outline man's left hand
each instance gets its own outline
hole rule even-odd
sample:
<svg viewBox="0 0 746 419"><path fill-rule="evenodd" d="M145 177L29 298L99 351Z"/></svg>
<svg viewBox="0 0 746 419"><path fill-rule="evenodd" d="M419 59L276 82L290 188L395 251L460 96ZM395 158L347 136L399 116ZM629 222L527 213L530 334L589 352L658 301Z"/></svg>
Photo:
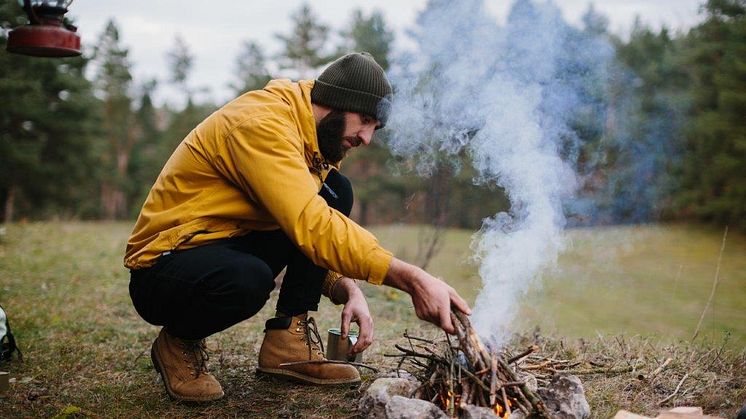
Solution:
<svg viewBox="0 0 746 419"><path fill-rule="evenodd" d="M354 346L353 346L347 356L352 356L365 350L373 342L373 333L374 327L365 296L352 279L348 278L343 278L344 283L340 283L336 288L346 294L346 301L341 316L341 338L347 339L350 329L351 322L357 323L360 329L358 339Z"/></svg>

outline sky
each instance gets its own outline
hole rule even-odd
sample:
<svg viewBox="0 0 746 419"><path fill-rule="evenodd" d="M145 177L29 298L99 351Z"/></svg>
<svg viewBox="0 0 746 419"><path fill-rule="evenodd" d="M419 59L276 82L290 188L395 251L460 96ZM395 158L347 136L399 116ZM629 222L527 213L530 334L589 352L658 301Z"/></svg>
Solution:
<svg viewBox="0 0 746 419"><path fill-rule="evenodd" d="M203 96L219 104L231 99L232 94L228 86L235 72L235 59L244 40L255 40L271 55L281 50L276 33L289 33L292 26L290 15L301 7L303 0L125 0L74 0L67 15L74 19L86 51L91 49L110 18L114 18L120 29L122 44L129 49L135 83L155 78L162 82L156 101L177 105L183 95L163 83L168 77L167 52L173 47L175 36L183 37L195 59L189 83L193 89L207 88ZM699 9L704 0L594 0L593 7L609 18L611 31L622 36L628 34L636 16L640 16L643 22L655 28L664 25L675 30L685 30L700 21ZM352 10L361 9L367 13L375 9L383 13L387 23L396 35L395 49L404 49L408 46L405 31L407 27L411 27L418 13L426 5L426 0L324 0L309 3L321 22L338 31L348 24ZM579 25L580 19L589 6L590 0L554 0L569 23ZM499 22L504 21L512 0L487 0L489 10Z"/></svg>

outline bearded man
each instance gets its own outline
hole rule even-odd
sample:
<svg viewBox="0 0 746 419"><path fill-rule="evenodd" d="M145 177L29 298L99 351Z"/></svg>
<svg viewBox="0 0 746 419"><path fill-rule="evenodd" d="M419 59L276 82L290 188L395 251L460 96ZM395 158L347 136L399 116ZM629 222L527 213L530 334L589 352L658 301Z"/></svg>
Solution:
<svg viewBox="0 0 746 419"><path fill-rule="evenodd" d="M276 316L266 321L265 334L259 355L258 371L315 384L340 384L360 381L359 373L352 365L325 363L282 365L298 361L323 361L318 332L307 311L316 311L322 294L344 307L341 318L342 337L346 337L352 321L359 324L360 336L351 353L362 352L373 340L373 324L365 298L353 279L394 287L410 294L417 316L453 333L450 317L451 306L468 314L470 308L451 287L421 269L400 260L381 247L373 235L348 218L353 202L351 182L338 171L340 161L350 149L370 144L375 130L385 126L392 90L383 70L368 53L349 53L330 64L315 81L272 80L264 89L245 93L206 118L178 146L162 170L146 200L127 245L124 265L131 270L130 293L136 311L149 323L163 327L152 345L151 358L171 398L188 401L212 401L224 395L221 385L207 369L204 339L255 315L265 304L281 271L286 268L276 307Z"/></svg>

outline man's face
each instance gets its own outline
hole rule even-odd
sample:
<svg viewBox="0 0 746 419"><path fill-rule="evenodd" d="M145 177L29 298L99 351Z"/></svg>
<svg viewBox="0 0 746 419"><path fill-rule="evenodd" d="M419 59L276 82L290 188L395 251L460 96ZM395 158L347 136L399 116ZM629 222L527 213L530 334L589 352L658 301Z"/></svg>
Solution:
<svg viewBox="0 0 746 419"><path fill-rule="evenodd" d="M327 161L334 163L341 161L349 150L357 146L370 144L374 132L379 122L369 116L358 113L331 110L317 125L317 136L321 153Z"/></svg>

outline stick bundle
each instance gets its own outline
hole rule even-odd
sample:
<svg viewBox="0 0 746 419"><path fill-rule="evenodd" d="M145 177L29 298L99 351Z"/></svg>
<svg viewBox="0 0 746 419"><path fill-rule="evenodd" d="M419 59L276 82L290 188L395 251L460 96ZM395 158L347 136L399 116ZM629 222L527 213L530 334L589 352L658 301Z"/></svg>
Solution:
<svg viewBox="0 0 746 419"><path fill-rule="evenodd" d="M416 392L415 397L431 401L439 406L452 417L456 417L467 404L490 408L501 417L508 417L511 411L521 411L527 416L550 418L549 414L541 398L518 378L514 371L509 367L509 361L494 351L490 351L481 341L464 314L454 311L451 317L456 330L457 342L452 342L449 336L446 351L442 351L435 342L405 334L409 342L409 347L395 346L403 353L391 356L400 356L399 367L406 361L417 368L416 374L422 384Z"/></svg>

